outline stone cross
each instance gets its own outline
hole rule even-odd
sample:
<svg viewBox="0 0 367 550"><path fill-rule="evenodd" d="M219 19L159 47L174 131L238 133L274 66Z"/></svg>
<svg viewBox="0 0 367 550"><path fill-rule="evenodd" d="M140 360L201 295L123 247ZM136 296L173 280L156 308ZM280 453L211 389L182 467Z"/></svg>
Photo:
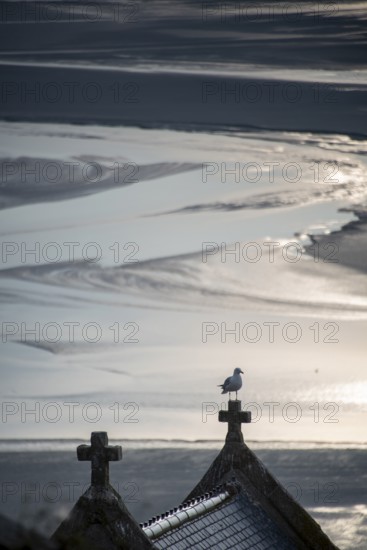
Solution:
<svg viewBox="0 0 367 550"><path fill-rule="evenodd" d="M112 446L108 445L108 437L107 432L92 432L91 437L91 445L79 445L77 448L77 456L79 461L91 461L91 470L92 468L91 483L92 487L96 487L100 488L109 486L109 461L118 461L122 459L122 450L121 446Z"/></svg>
<svg viewBox="0 0 367 550"><path fill-rule="evenodd" d="M243 438L241 428L241 423L251 423L251 411L241 411L241 401L237 400L228 400L228 411L223 410L219 411L219 415L218 418L219 422L228 422L228 431L226 439L226 442L232 441L233 442L243 442Z"/></svg>

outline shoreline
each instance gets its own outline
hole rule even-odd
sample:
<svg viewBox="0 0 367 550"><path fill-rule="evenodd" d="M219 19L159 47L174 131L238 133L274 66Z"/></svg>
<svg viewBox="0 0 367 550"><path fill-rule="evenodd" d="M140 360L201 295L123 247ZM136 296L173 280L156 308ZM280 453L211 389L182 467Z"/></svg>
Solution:
<svg viewBox="0 0 367 550"><path fill-rule="evenodd" d="M275 128L250 125L229 125L213 123L201 123L197 126L195 122L183 123L175 123L174 125L164 122L160 124L153 121L150 123L132 121L127 120L123 122L110 120L106 121L95 119L86 120L84 119L76 119L69 121L65 121L65 119L45 118L41 119L28 117L24 118L16 116L0 116L0 123L9 124L28 124L65 125L87 127L85 128L99 126L102 128L120 128L144 130L171 131L181 133L193 133L215 135L220 135L238 137L245 133L251 136L251 134L282 133L312 134L316 135L327 136L342 135L358 141L365 141L367 137L367 133L355 132L344 132L326 129L324 130L299 129L291 128Z"/></svg>
<svg viewBox="0 0 367 550"><path fill-rule="evenodd" d="M258 440L246 439L246 444L256 450L267 450L271 451L286 450L308 451L327 450L367 450L367 442L348 441L342 442L316 441L264 440ZM223 445L223 440L193 440L155 439L129 439L109 438L110 443L119 444L129 450L157 450L164 449L187 450L191 449L202 450L220 450ZM74 449L76 445L85 443L86 439L80 438L50 439L29 439L16 438L12 439L0 439L0 454L10 452L68 452Z"/></svg>

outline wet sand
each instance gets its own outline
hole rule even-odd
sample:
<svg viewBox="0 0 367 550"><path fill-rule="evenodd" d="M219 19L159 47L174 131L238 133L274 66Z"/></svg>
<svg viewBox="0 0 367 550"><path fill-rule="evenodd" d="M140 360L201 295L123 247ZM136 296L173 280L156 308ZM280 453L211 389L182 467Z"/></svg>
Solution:
<svg viewBox="0 0 367 550"><path fill-rule="evenodd" d="M317 247L318 254L321 261L329 258L332 252L335 256L335 262L341 265L357 271L361 273L367 274L367 261L365 252L367 243L367 211L362 209L356 209L351 208L343 210L353 212L358 220L347 223L338 231L323 235L312 236L313 245L306 247L311 255L315 255L315 242L318 246Z"/></svg>
<svg viewBox="0 0 367 550"><path fill-rule="evenodd" d="M365 68L363 52L365 46L363 5L342 2L334 5L281 4L274 2L251 6L238 2L223 9L223 4L199 4L155 1L151 3L120 4L122 12L115 12L112 4L107 4L93 17L88 11L88 4L78 3L72 14L69 4L48 3L48 12L39 8L33 12L20 3L9 9L6 3L1 5L4 19L0 40L1 86L0 119L115 125L119 124L161 128L220 130L268 129L331 132L358 135L366 133L365 84L357 72ZM260 67L268 70L268 77L258 75ZM316 71L310 81L310 71Z"/></svg>
<svg viewBox="0 0 367 550"><path fill-rule="evenodd" d="M287 80L229 77L214 75L179 74L165 73L158 69L151 74L143 72L129 72L118 70L97 70L90 68L22 66L3 65L1 69L1 87L6 90L11 85L14 94L9 91L0 106L0 118L10 121L48 122L136 126L147 128L169 128L186 130L231 131L262 129L293 131L343 133L351 135L364 135L367 124L367 118L364 108L366 91L364 86L329 84L319 98L313 82L300 82ZM70 98L66 84L75 81L78 90ZM86 93L95 94L96 100L85 101ZM116 86L122 90L118 97L115 93ZM28 94L27 89L37 91Z"/></svg>

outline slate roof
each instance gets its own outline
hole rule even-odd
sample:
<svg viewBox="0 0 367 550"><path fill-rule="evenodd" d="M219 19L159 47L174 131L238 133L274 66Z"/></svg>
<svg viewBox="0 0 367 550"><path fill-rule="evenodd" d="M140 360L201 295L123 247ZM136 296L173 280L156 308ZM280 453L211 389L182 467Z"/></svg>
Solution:
<svg viewBox="0 0 367 550"><path fill-rule="evenodd" d="M283 534L274 521L267 516L261 507L251 502L239 484L232 483L222 487L213 495L204 496L185 506L181 506L176 512L164 518L160 518L150 525L143 527L144 532L152 541L155 548L160 549L175 548L175 550L187 550L197 548L202 550L214 548L218 550L236 549L267 550L297 550L296 546Z"/></svg>
<svg viewBox="0 0 367 550"><path fill-rule="evenodd" d="M180 507L160 518L143 525L143 531L158 549L171 548L177 550L202 550L206 548L245 550L249 548L256 550L338 550L312 517L307 512L286 490L249 448L244 442L240 423L251 421L251 414L241 410L241 401L231 399L228 403L228 411L219 412L219 421L228 422L228 431L224 447L205 474ZM213 504L213 487L224 487L219 499Z"/></svg>

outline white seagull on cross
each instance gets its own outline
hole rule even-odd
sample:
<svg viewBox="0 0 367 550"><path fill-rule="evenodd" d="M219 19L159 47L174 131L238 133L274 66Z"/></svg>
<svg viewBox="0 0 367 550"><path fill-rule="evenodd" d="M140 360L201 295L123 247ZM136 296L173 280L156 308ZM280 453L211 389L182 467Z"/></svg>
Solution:
<svg viewBox="0 0 367 550"><path fill-rule="evenodd" d="M230 393L235 391L236 393L236 401L237 399L237 394L238 390L242 387L242 381L241 374L244 374L242 370L239 368L235 368L232 376L231 376L227 378L226 379L222 385L217 386L222 388L222 392L220 393L224 394L229 393L229 399L231 399Z"/></svg>

